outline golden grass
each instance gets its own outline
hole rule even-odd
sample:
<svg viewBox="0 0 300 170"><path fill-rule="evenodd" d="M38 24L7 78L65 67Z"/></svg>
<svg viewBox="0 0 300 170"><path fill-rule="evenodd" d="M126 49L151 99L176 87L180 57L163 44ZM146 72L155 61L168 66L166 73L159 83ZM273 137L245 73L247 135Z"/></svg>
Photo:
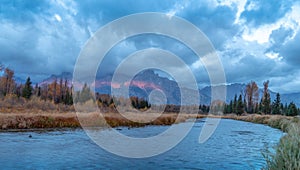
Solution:
<svg viewBox="0 0 300 170"><path fill-rule="evenodd" d="M287 134L281 138L279 144L273 149L275 149L275 153L271 151L267 148L263 153L264 156L266 160L267 164L263 169L270 170L299 170L300 168L300 127L299 118L295 118L287 122L286 128Z"/></svg>
<svg viewBox="0 0 300 170"><path fill-rule="evenodd" d="M33 113L27 114L23 114L7 113L5 114L1 113L0 116L0 129L21 129L42 128L52 128L73 127L79 127L79 123L77 119L75 114L71 113L65 114L52 114L48 113L40 114L31 114Z"/></svg>
<svg viewBox="0 0 300 170"><path fill-rule="evenodd" d="M112 127L123 126L134 127L138 127L150 125L169 125L186 121L187 119L194 118L200 118L200 116L196 114L184 114L180 116L175 113L166 113L162 114L150 113L145 114L141 113L125 113L124 116L118 113L104 113L101 117L101 114L96 112L88 113L79 113L78 115L74 112L68 112L66 113L0 113L0 130L13 129L21 129L44 128L68 128L85 126L94 127L100 126L100 127L108 125Z"/></svg>
<svg viewBox="0 0 300 170"><path fill-rule="evenodd" d="M276 115L252 115L254 116L242 117L238 118L238 120L241 120L255 123L264 124L265 124L271 127L279 129L285 132L287 131L288 124L295 118L286 116Z"/></svg>
<svg viewBox="0 0 300 170"><path fill-rule="evenodd" d="M275 148L275 154L267 149L263 154L266 159L267 165L264 169L274 170L275 169L300 169L300 119L297 117L291 117L276 115L259 115L255 114L239 116L233 114L220 116L213 115L183 114L179 117L177 113L166 113L162 114L152 113L139 113L127 112L122 115L118 113L105 113L101 116L98 112L84 113L79 113L78 116L75 112L59 113L33 113L0 113L0 130L13 129L49 128L79 127L83 126L88 127L104 127L108 125L112 127L124 126L133 127L138 127L150 125L169 125L186 121L187 119L196 118L203 118L207 117L216 118L231 119L250 122L254 123L265 124L271 127L280 129L288 133L286 136L282 137L279 143Z"/></svg>

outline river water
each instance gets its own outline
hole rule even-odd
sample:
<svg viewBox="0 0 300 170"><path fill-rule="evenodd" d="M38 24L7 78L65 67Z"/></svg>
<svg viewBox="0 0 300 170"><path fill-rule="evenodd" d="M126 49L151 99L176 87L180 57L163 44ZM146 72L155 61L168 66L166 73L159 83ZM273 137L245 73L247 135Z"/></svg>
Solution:
<svg viewBox="0 0 300 170"><path fill-rule="evenodd" d="M167 152L151 158L136 159L120 157L107 152L94 143L81 129L69 129L49 131L13 132L8 132L0 133L0 169L231 169L261 169L265 164L261 151L267 147L271 147L275 145L283 134L281 131L262 125L232 120L221 120L221 121L216 131L208 141L202 144L198 143L199 135L204 122L203 120L197 121L192 129L185 139L175 147ZM125 127L119 128L120 132L130 136L139 136L143 134L142 136L152 136L166 130L169 126L148 126L146 127L129 129ZM28 138L30 134L33 138Z"/></svg>

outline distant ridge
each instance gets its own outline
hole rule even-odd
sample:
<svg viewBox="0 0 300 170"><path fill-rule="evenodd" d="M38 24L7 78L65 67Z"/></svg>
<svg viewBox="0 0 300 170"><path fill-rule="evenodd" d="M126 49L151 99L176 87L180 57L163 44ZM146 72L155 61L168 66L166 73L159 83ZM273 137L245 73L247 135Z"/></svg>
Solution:
<svg viewBox="0 0 300 170"><path fill-rule="evenodd" d="M151 70L146 70L136 75L132 81L122 85L129 86L129 90L130 96L135 96L143 98L147 98L147 97L152 90L157 89L162 90L168 98L168 104L180 104L180 91L178 86L176 82L165 77L162 77L153 71ZM97 92L103 94L111 94L111 87L115 88L119 88L120 84L112 84L112 75L107 75L101 78L97 78L95 87ZM226 85L227 91L226 102L229 103L233 99L235 95L238 95L244 92L247 84L237 83ZM43 85L52 83L55 80L59 81L60 79L67 80L71 85L72 79L72 73L64 72L59 75L52 75L38 84L41 86ZM199 90L200 104L210 105L211 97L211 86L207 86ZM291 93L289 94L281 94L281 101L283 104L293 102L300 108L300 93ZM270 90L270 94L272 102L276 96L276 92ZM190 95L195 94L195 90L185 89ZM262 89L259 89L260 99L264 91Z"/></svg>

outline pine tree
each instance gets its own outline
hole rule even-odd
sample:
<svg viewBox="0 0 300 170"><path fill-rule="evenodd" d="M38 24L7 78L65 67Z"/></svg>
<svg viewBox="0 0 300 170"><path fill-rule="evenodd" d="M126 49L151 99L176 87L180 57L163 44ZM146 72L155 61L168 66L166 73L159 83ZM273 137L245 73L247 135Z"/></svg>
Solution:
<svg viewBox="0 0 300 170"><path fill-rule="evenodd" d="M237 96L235 93L234 102L233 100L233 105L232 109L233 113L237 113Z"/></svg>
<svg viewBox="0 0 300 170"><path fill-rule="evenodd" d="M85 83L83 87L81 93L80 91L79 102L83 103L91 99L93 99L92 94L90 88L91 87L88 87L86 83Z"/></svg>
<svg viewBox="0 0 300 170"><path fill-rule="evenodd" d="M283 113L285 115L287 115L288 110L288 106L286 102L284 106Z"/></svg>
<svg viewBox="0 0 300 170"><path fill-rule="evenodd" d="M236 111L237 115L242 115L240 114L244 113L244 106L242 96L241 94L238 99L237 104Z"/></svg>
<svg viewBox="0 0 300 170"><path fill-rule="evenodd" d="M231 100L229 105L228 108L228 113L233 113L233 101Z"/></svg>
<svg viewBox="0 0 300 170"><path fill-rule="evenodd" d="M281 108L281 104L280 95L278 92L276 95L276 99L274 101L272 105L272 114L282 114Z"/></svg>
<svg viewBox="0 0 300 170"><path fill-rule="evenodd" d="M259 103L258 110L259 113L261 114L263 112L262 99L261 99Z"/></svg>
<svg viewBox="0 0 300 170"><path fill-rule="evenodd" d="M263 113L268 114L272 113L271 112L271 103L270 94L268 89L269 83L269 81L267 81L263 83L264 87L263 97L262 104Z"/></svg>
<svg viewBox="0 0 300 170"><path fill-rule="evenodd" d="M37 96L40 97L41 95L41 87L38 87L38 89Z"/></svg>
<svg viewBox="0 0 300 170"><path fill-rule="evenodd" d="M30 98L32 94L32 90L33 90L31 85L32 83L30 79L30 77L28 77L25 84L23 89L22 92L22 97L27 98L25 99L29 99Z"/></svg>
<svg viewBox="0 0 300 170"><path fill-rule="evenodd" d="M287 116L294 116L298 115L298 110L296 106L293 102L291 102L288 107Z"/></svg>
<svg viewBox="0 0 300 170"><path fill-rule="evenodd" d="M228 106L230 105L225 104L223 110L223 114L227 114L228 112L229 107Z"/></svg>
<svg viewBox="0 0 300 170"><path fill-rule="evenodd" d="M243 105L244 111L247 112L248 112L247 105L246 97L244 95ZM251 111L250 113L252 113Z"/></svg>
<svg viewBox="0 0 300 170"><path fill-rule="evenodd" d="M254 108L254 113L258 113L259 111L259 104L257 102Z"/></svg>

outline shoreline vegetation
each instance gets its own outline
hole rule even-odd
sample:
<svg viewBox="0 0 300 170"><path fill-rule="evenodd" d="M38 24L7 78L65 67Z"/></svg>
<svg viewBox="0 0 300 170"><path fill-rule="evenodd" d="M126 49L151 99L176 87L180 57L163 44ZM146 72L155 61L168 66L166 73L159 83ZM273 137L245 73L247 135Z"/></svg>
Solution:
<svg viewBox="0 0 300 170"><path fill-rule="evenodd" d="M182 116L178 117L178 113L165 113L161 114L155 113L127 113L126 117L120 114L116 113L101 113L104 117L106 122L112 127L126 126L131 127L141 127L151 125L171 125L175 123L179 123L187 121L189 119L217 118L226 119L230 119L254 123L267 125L273 128L281 129L283 132L287 132L290 124L300 124L300 119L296 117L277 115L267 115L251 114L237 115L233 114L219 115L195 114L182 114ZM79 128L82 126L80 122L86 126L108 126L103 122L101 121L100 114L95 112L91 113L83 114L79 113L80 120L79 122L78 116L75 112L59 113L50 113L46 112L42 113L0 113L0 131L11 130L24 129L55 128ZM131 121L126 118L131 117L138 121Z"/></svg>
<svg viewBox="0 0 300 170"><path fill-rule="evenodd" d="M274 128L280 129L288 134L281 138L279 143L275 148L275 153L267 150L264 154L267 164L266 169L300 169L300 122L299 118L300 110L293 102L283 104L279 93L276 94L276 99L272 102L269 90L269 81L263 82L263 90L261 95L258 85L253 81L249 82L244 90L238 95L236 93L234 99L227 103L223 101L211 101L211 105L199 105L181 106L174 104L160 105L153 105L147 101L147 98L132 96L125 98L112 96L108 94L101 94L94 92L86 83L78 88L82 90L75 91L72 83L66 79L54 80L45 84L36 84L34 87L29 76L24 84L16 83L14 76L14 71L0 64L0 72L3 74L0 77L0 131L7 131L13 129L38 129L61 128L78 128L82 125L90 127L101 126L107 126L105 121L112 127L124 126L133 127L138 127L150 125L170 125L174 123L180 123L192 118L204 118L208 117L217 118L231 119L255 123L264 124ZM118 113L117 105L123 109L121 113L133 118L138 121L133 121L127 119ZM85 109L81 112L90 112L87 114L75 114L75 106ZM99 114L93 110L94 106L98 107L104 115L105 120L101 118ZM225 115L213 114L220 112L221 109ZM184 113L181 117L177 117L180 111Z"/></svg>
<svg viewBox="0 0 300 170"><path fill-rule="evenodd" d="M97 127L103 127L107 126L107 124L111 127L127 126L130 127L141 127L151 125L171 125L175 123L183 122L189 119L196 118L204 118L206 115L188 114L184 114L178 118L178 113L166 113L162 114L152 113L145 114L137 113L127 113L126 117L134 117L135 121L128 120L128 119L117 113L106 113L102 114L105 120L101 119L100 114L95 112L85 114L79 113L79 117L75 112L61 113L48 113L38 113L37 114L31 113L0 113L0 131L7 131L12 130L23 129L58 128L79 128L83 125L84 126Z"/></svg>
<svg viewBox="0 0 300 170"><path fill-rule="evenodd" d="M298 116L293 117L289 116L275 115L266 115L250 114L240 115L232 114L219 116L217 115L191 114L183 114L179 119L177 113L168 113L160 114L150 113L145 118L145 114L137 113L129 113L129 116L134 117L137 119L141 118L140 122L150 120L154 120L147 123L139 123L131 121L116 113L105 113L104 116L106 122L112 127L124 126L131 127L141 127L151 125L171 125L175 123L180 123L193 118L199 119L204 118L213 118L230 119L254 123L267 125L273 128L279 129L286 133L280 140L278 144L272 149L266 147L262 153L266 161L266 166L262 168L267 170L296 169L300 169L300 162L299 164L300 156L300 120ZM83 125L92 127L99 126L108 127L100 120L99 122L99 114L93 113L84 114L78 117L76 113L72 112L72 113L42 113L37 114L29 113L22 114L10 113L0 113L0 132L22 131L20 129L38 130L42 129L45 130L61 128L79 128ZM78 118L80 119L81 124L79 123Z"/></svg>

